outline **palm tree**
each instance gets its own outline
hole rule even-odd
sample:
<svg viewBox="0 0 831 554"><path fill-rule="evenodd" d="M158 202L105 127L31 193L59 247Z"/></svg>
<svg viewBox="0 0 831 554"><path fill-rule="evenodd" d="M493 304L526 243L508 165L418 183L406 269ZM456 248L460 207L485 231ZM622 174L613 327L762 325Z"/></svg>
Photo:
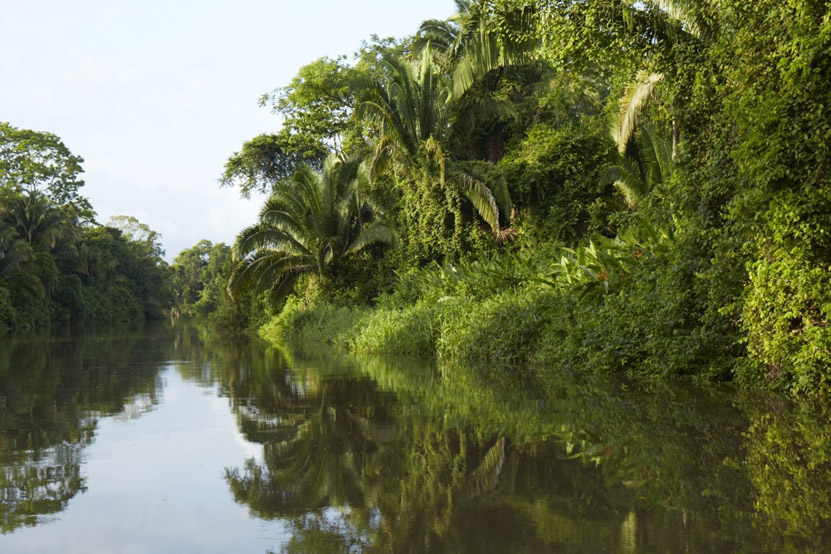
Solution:
<svg viewBox="0 0 831 554"><path fill-rule="evenodd" d="M372 167L390 159L419 190L404 191L414 196L411 201L423 211L430 197L442 204L432 224L441 228L447 214L452 214L456 238L460 235L462 223L460 201L462 196L469 200L478 214L498 236L501 230L501 220L507 220L511 211L510 197L504 180L497 178L486 181L484 173L454 162L445 153L446 143L452 132L451 101L451 90L440 77L433 62L433 50L429 45L423 49L420 62L409 62L393 56L384 57L380 65L386 77L375 81L368 93L368 99L360 105L359 115L379 132ZM433 228L424 232L435 232Z"/></svg>
<svg viewBox="0 0 831 554"><path fill-rule="evenodd" d="M535 30L535 12L529 5L519 5L497 4L491 0L455 0L458 12L446 20L427 20L421 25L414 42L414 51L421 52L428 46L437 51L440 62L452 75L452 94L455 99L463 96L476 82L489 72L512 65L524 64L531 60L539 45Z"/></svg>
<svg viewBox="0 0 831 554"><path fill-rule="evenodd" d="M25 194L12 198L7 207L0 212L0 222L12 230L21 239L33 248L42 247L49 249L53 248L58 238L64 230L65 217L59 208L42 193L32 190Z"/></svg>
<svg viewBox="0 0 831 554"><path fill-rule="evenodd" d="M229 290L233 293L242 285L253 286L258 290L269 290L274 297L284 294L299 275L314 274L322 278L336 278L340 259L356 254L373 243L391 244L395 241L391 228L377 218L374 205L361 194L360 184L366 177L357 160L344 160L333 155L327 159L321 173L303 165L290 179L276 183L272 196L266 202L260 214L258 223L244 230L238 235L235 247L235 256L238 261L229 282Z"/></svg>
<svg viewBox="0 0 831 554"><path fill-rule="evenodd" d="M705 44L711 41L716 31L714 26L703 14L705 4L700 0L648 0L644 2L629 0L622 7L623 20L629 29L647 35L650 41L659 41L670 45L685 41ZM624 94L620 101L620 109L615 115L611 127L611 133L621 156L625 154L627 146L634 136L639 117L647 102L655 96L656 87L664 78L664 74L641 69L626 87ZM673 118L671 137L671 149L672 159L676 155L679 132L677 123Z"/></svg>
<svg viewBox="0 0 831 554"><path fill-rule="evenodd" d="M631 208L635 208L642 199L658 185L665 182L673 172L673 164L672 146L669 140L649 125L644 125L638 129L635 135L636 149L629 145L619 157L618 162L606 168L601 177L601 185L612 183L623 195L627 204Z"/></svg>

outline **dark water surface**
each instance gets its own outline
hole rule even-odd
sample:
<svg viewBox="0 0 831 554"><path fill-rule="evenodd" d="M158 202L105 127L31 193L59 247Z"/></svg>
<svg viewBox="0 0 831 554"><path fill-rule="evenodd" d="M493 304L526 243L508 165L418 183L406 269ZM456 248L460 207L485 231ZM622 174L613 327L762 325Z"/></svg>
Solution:
<svg viewBox="0 0 831 554"><path fill-rule="evenodd" d="M677 384L645 384L556 374L533 377L524 371L446 366L437 369L424 362L349 358L307 344L299 351L279 351L256 341L223 342L193 327L161 325L129 330L53 331L49 334L0 336L0 552L92 553L285 552L564 553L772 553L831 552L831 417L822 404L795 404L780 397Z"/></svg>

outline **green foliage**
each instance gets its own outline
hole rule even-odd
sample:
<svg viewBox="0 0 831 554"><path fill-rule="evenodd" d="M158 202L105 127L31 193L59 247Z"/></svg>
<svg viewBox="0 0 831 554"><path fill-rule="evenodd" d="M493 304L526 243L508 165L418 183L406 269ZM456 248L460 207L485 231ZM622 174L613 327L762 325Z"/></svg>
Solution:
<svg viewBox="0 0 831 554"><path fill-rule="evenodd" d="M598 187L600 167L611 151L611 145L602 130L578 125L566 125L558 127L547 124L540 124L531 127L520 141L509 149L504 159L500 162L519 215L521 231L529 235L528 242L557 241L573 242L581 236L592 231L605 231L608 225L606 221L610 209L608 205L609 192Z"/></svg>
<svg viewBox="0 0 831 554"><path fill-rule="evenodd" d="M274 111L283 117L283 129L277 137L281 148L285 153L308 159L323 160L330 151L340 153L350 127L351 115L356 106L356 96L366 83L367 77L361 69L347 64L345 58L334 59L322 58L301 67L289 85L261 97L261 105L271 104Z"/></svg>
<svg viewBox="0 0 831 554"><path fill-rule="evenodd" d="M269 308L262 296L252 291L245 291L232 298L227 289L228 281L236 264L233 259L231 248L223 243L215 244L203 239L193 247L182 251L176 258L172 266L172 283L175 299L171 314L176 317L194 318L206 323L213 331L223 335L238 335L255 330L263 323Z"/></svg>
<svg viewBox="0 0 831 554"><path fill-rule="evenodd" d="M500 366L524 364L539 347L538 342L547 319L553 312L552 303L557 301L558 295L554 292L542 289L537 285L492 296L481 301L465 300L445 314L437 349L440 358L463 362L487 363Z"/></svg>
<svg viewBox="0 0 831 554"><path fill-rule="evenodd" d="M635 218L628 230L613 239L598 236L590 240L588 244L575 249L561 248L559 260L551 266L551 273L544 282L554 287L563 286L569 291L578 293L580 298L592 297L618 289L626 285L630 273L647 260L665 254L674 247L674 230L670 227L659 228L640 218Z"/></svg>
<svg viewBox="0 0 831 554"><path fill-rule="evenodd" d="M268 291L276 299L286 295L299 276L307 274L317 275L320 279L337 279L340 272L341 260L357 254L373 244L391 244L394 240L392 229L376 216L374 206L364 195L361 187L364 176L360 166L356 160L341 160L332 155L327 161L322 172L317 172L306 166L302 167L290 179L279 183L261 211L259 223L242 231L238 237L235 247L235 256L238 262L229 282L229 290L234 291L247 287L257 291Z"/></svg>
<svg viewBox="0 0 831 554"><path fill-rule="evenodd" d="M261 337L279 343L289 340L309 345L326 344L345 346L351 342L361 325L365 312L363 308L339 306L323 302L314 302L310 304L296 296L290 296L279 313L260 329Z"/></svg>
<svg viewBox="0 0 831 554"><path fill-rule="evenodd" d="M82 158L71 154L58 137L47 133L19 130L7 124L0 124L0 299L0 326L15 328L26 328L73 321L131 321L162 317L167 313L171 300L167 264L161 259L163 255L158 234L134 218L125 216L114 217L114 223L125 231L91 223L93 212L87 201L79 193Z"/></svg>
<svg viewBox="0 0 831 554"><path fill-rule="evenodd" d="M85 183L78 177L83 171L82 167L83 159L79 156L73 155L56 134L19 129L5 122L0 122L0 188L21 192L37 192L49 196L56 204L67 209L71 216L91 221L94 213L86 198L79 194L79 190Z"/></svg>
<svg viewBox="0 0 831 554"><path fill-rule="evenodd" d="M352 344L355 350L363 352L384 353L410 355L431 356L435 353L440 327L440 318L447 307L426 302L420 302L411 306L400 308L379 308L371 312L365 319Z"/></svg>
<svg viewBox="0 0 831 554"><path fill-rule="evenodd" d="M648 126L642 126L637 130L635 140L637 148L630 146L624 155L620 156L618 163L607 167L601 177L601 187L611 182L621 192L628 206L633 209L641 202L644 197L671 177L674 166L672 156L671 145L668 139Z"/></svg>
<svg viewBox="0 0 831 554"><path fill-rule="evenodd" d="M581 371L638 374L643 376L721 378L729 376L735 354L730 337L701 325L696 309L696 300L690 291L690 276L675 255L669 258L654 259L634 267L625 286L603 297L600 303L575 302L574 298L565 298L564 312L551 319L544 333L543 346L534 356L538 364L552 369L563 368Z"/></svg>
<svg viewBox="0 0 831 554"><path fill-rule="evenodd" d="M88 321L127 321L159 318L167 315L173 297L169 287L168 266L163 260L149 254L147 244L133 242L126 239L120 230L110 227L84 228L80 251L80 278L84 288L81 319Z"/></svg>
<svg viewBox="0 0 831 554"><path fill-rule="evenodd" d="M462 261L456 264L435 265L413 272L399 275L399 280L393 293L381 301L386 305L403 307L420 299L435 301L450 296L481 299L526 284L539 278L549 266L543 260L526 254L518 255L503 255L485 259L477 259L470 261Z"/></svg>
<svg viewBox="0 0 831 554"><path fill-rule="evenodd" d="M450 101L451 93L434 63L432 50L428 47L423 50L419 62L412 62L393 56L385 56L380 64L384 76L374 80L359 111L360 117L376 135L373 162L376 171L391 163L396 177L393 182L400 194L400 226L408 238L409 255L421 260L432 260L457 257L464 251L463 236L469 217L465 212L468 207L484 221L497 238L501 237L502 224L510 224L511 202L508 188L496 169L489 169L486 164L462 164L450 157L450 141L456 121Z"/></svg>
<svg viewBox="0 0 831 554"><path fill-rule="evenodd" d="M268 98L289 122L280 136L258 137L229 162L229 171L248 188L271 189L294 165L291 156L331 148L366 161L370 170L364 189L384 210L402 245L382 258L371 248L348 260L320 239L302 262L286 249L256 272L264 288L288 286L297 273L318 273L318 296L289 311L303 327L301 312L348 303L377 305L337 342L362 350L417 353L434 351L447 358L519 362L533 357L543 369L548 365L591 371L720 379L780 388L802 395L820 395L829 390L831 285L829 168L831 164L831 98L825 77L831 73L831 17L825 3L672 0L539 2L478 0L457 2L457 13L447 20L427 20L412 39L366 44L351 66L342 59L321 59L303 68L289 86ZM254 252L266 229L250 229L248 256ZM285 229L277 229L280 243L290 244ZM341 332L316 325L322 336Z"/></svg>
<svg viewBox="0 0 831 554"><path fill-rule="evenodd" d="M233 154L226 163L224 172L220 180L221 186L238 186L243 197L248 198L253 191L265 194L270 193L274 183L288 178L303 165L311 165L318 168L322 165L321 161L325 155L325 150L321 148L308 152L303 152L286 143L285 132L277 135L259 135L244 143L241 151Z"/></svg>
<svg viewBox="0 0 831 554"><path fill-rule="evenodd" d="M828 254L831 243L831 193L827 190L813 190L800 193L789 191L775 194L767 211L759 214L766 227L763 238L752 247L758 258L749 264L750 283L745 288L742 316L742 324L747 333L748 347L754 363L742 376L752 380L768 378L775 385L785 387L799 394L821 394L831 390L831 377L827 370L831 362L831 330L827 327L831 316L831 258Z"/></svg>
<svg viewBox="0 0 831 554"><path fill-rule="evenodd" d="M166 254L161 245L161 235L157 232L153 230L147 225L138 221L135 217L120 215L111 217L107 226L120 230L125 238L131 243L133 247L139 250L139 255L143 257L157 258L161 258Z"/></svg>

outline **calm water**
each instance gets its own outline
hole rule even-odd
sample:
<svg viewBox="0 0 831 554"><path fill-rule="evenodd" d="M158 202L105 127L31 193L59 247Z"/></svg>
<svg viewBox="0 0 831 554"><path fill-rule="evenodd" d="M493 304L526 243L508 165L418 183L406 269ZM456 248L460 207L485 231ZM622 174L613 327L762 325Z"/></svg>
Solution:
<svg viewBox="0 0 831 554"><path fill-rule="evenodd" d="M823 405L793 404L785 399L679 385L649 385L555 374L532 378L517 370L428 366L424 362L347 358L307 345L299 351L277 351L258 342L223 342L190 327L157 326L127 331L69 331L0 338L0 552L132 553L249 552L692 553L831 552L831 418Z"/></svg>

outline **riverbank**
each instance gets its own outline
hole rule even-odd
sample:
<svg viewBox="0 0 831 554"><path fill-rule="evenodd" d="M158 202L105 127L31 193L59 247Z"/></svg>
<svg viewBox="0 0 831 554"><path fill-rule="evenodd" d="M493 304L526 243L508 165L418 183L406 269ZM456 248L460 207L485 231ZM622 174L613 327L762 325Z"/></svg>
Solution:
<svg viewBox="0 0 831 554"><path fill-rule="evenodd" d="M657 303L672 297L665 292L659 296L643 289L654 288L655 283L639 285L588 301L573 291L558 289L540 282L529 281L506 289L478 294L448 294L448 289L423 291L416 295L404 293L401 286L394 294L382 296L374 306L339 304L330 300L290 297L281 311L260 329L260 336L271 342L299 341L308 344L328 344L357 353L432 357L440 361L467 364L480 364L508 368L527 367L532 372L550 372L552 368L583 373L620 374L652 378L687 378L698 382L736 380L745 386L754 386L759 383L747 378L748 359L731 347L730 338L704 334L697 323L681 317L670 318L681 311L676 305L662 306Z"/></svg>

